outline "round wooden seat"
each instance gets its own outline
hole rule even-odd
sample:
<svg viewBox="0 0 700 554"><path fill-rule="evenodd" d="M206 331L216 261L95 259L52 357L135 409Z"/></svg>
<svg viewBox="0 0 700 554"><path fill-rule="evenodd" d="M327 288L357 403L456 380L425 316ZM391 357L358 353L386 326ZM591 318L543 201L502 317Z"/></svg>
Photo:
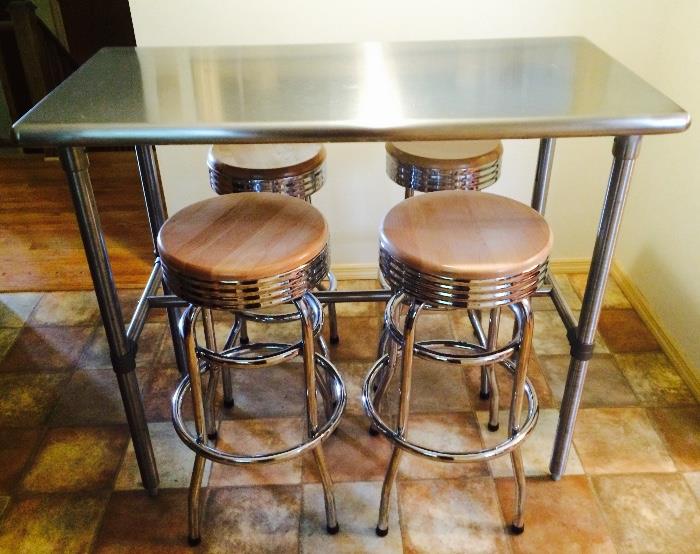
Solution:
<svg viewBox="0 0 700 554"><path fill-rule="evenodd" d="M530 207L511 199L487 193L456 191L443 191L405 200L391 209L385 217L380 230L380 247L394 258L416 270L435 275L453 276L465 280L480 280L512 276L531 270L546 261L552 245L552 233L544 218Z"/></svg>
<svg viewBox="0 0 700 554"><path fill-rule="evenodd" d="M326 221L317 209L300 199L269 193L242 193L209 199L190 205L169 218L161 229L158 238L158 247L166 280L181 297L197 305L236 309L245 309L282 303L315 286L324 277L328 269L327 253L328 231Z"/></svg>
<svg viewBox="0 0 700 554"><path fill-rule="evenodd" d="M208 157L208 163L211 187L219 194L252 191L277 192L299 197L308 197L323 185L324 175L323 168L326 155L325 148L319 144L219 144L211 146Z"/></svg>
<svg viewBox="0 0 700 554"><path fill-rule="evenodd" d="M501 140L464 140L462 141L425 141L388 143L385 145L387 154L387 173L389 177L403 187L426 192L455 189L479 190L494 183L498 179L500 172L500 162L503 150Z"/></svg>

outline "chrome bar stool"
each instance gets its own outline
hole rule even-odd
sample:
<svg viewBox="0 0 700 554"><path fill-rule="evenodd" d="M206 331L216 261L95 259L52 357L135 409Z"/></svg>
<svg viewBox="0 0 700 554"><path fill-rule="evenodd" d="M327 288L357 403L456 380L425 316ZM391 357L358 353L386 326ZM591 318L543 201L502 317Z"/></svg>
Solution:
<svg viewBox="0 0 700 554"><path fill-rule="evenodd" d="M315 456L324 489L328 533L338 532L332 481L326 466L322 445L337 426L346 404L346 390L340 375L332 363L314 350L314 337L321 331L323 312L320 304L310 291L328 274L328 226L319 211L300 199L269 193L242 193L209 199L184 208L165 222L158 235L158 248L165 281L172 291L190 304L180 319L179 331L187 352L188 372L175 391L172 401L172 419L179 438L196 453L189 494L189 542L194 545L200 542L200 492L206 461L242 466L285 461L311 450ZM260 454L239 454L221 450L206 440L214 427L212 406L221 368L252 368L273 365L300 355L303 359L306 387L306 416L307 438L299 444L276 452ZM301 327L300 340L293 344L262 342L217 349L212 325L205 327L205 346L197 343L194 327L200 312L206 321L210 310L243 311L277 306L291 301L296 308ZM189 390L194 408L195 433L184 424L182 403ZM327 416L319 422L317 389L321 396ZM206 373L209 379L203 392L202 377Z"/></svg>
<svg viewBox="0 0 700 554"><path fill-rule="evenodd" d="M384 316L389 335L389 351L372 366L363 384L362 397L365 410L375 427L393 443L392 455L385 477L376 532L381 536L387 535L389 498L403 451L441 462L472 462L489 460L510 452L516 483L515 513L511 527L513 533L522 533L525 492L525 477L519 446L535 425L538 415L537 396L527 376L534 324L529 299L545 276L552 239L551 231L543 218L529 207L507 198L482 192L442 191L405 200L390 210L381 225L379 268L395 293L388 303ZM444 452L413 443L406 436L409 414L413 355L429 359L472 366L488 366L490 380L495 383L495 364L501 364L513 375L508 438L495 446L467 452ZM457 309L489 309L491 323L486 346L453 340L415 341L416 320L423 308L444 310ZM401 363L398 422L394 429L380 414L380 405L400 356ZM512 310L516 322L512 339L506 344L498 345L498 321L503 307ZM498 397L491 395L489 422L493 427L498 425ZM526 416L522 417L523 399L527 401ZM408 309L401 325L402 307Z"/></svg>
<svg viewBox="0 0 700 554"><path fill-rule="evenodd" d="M386 173L390 179L405 189L405 198L411 198L416 191L425 193L443 190L481 190L495 183L500 175L503 148L501 140L463 140L459 141L422 141L386 143ZM487 338L482 326L481 313L476 310L469 310L468 316L475 335L483 347L486 345ZM484 400L489 398L491 391L487 368L482 368L480 396ZM380 346L381 353L385 350L385 339ZM389 288L385 282L380 273L380 279L385 288ZM492 393L498 396L498 390Z"/></svg>

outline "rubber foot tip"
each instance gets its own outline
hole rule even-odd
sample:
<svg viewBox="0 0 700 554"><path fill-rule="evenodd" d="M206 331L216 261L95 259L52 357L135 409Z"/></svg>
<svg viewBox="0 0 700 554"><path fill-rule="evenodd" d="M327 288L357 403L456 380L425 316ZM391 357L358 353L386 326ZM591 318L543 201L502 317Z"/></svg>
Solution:
<svg viewBox="0 0 700 554"><path fill-rule="evenodd" d="M330 337L330 343L335 345L338 344L339 344L339 340L340 340L338 336L334 337Z"/></svg>
<svg viewBox="0 0 700 554"><path fill-rule="evenodd" d="M224 407L228 408L229 409L234 407L234 400L224 400Z"/></svg>
<svg viewBox="0 0 700 554"><path fill-rule="evenodd" d="M383 537L387 536L388 532L388 528L386 529L382 529L378 527L376 527L375 531L377 536L382 537Z"/></svg>
<svg viewBox="0 0 700 554"><path fill-rule="evenodd" d="M332 526L327 526L327 533L330 535L334 535L338 533L339 531L339 526L337 523L335 526L331 527Z"/></svg>
<svg viewBox="0 0 700 554"><path fill-rule="evenodd" d="M519 535L523 533L524 531L524 526L517 526L511 523L510 528L510 533L513 535Z"/></svg>
<svg viewBox="0 0 700 554"><path fill-rule="evenodd" d="M490 423L488 423L487 426L488 430L492 432L498 431L499 427L499 425L497 422L494 426Z"/></svg>
<svg viewBox="0 0 700 554"><path fill-rule="evenodd" d="M147 489L148 496L153 497L159 496L158 495L159 491L158 487L154 487L156 488L151 488Z"/></svg>
<svg viewBox="0 0 700 554"><path fill-rule="evenodd" d="M188 542L189 546L194 547L200 545L201 541L201 537L194 538L190 537L188 537Z"/></svg>
<svg viewBox="0 0 700 554"><path fill-rule="evenodd" d="M378 436L379 434L379 432L376 427L372 426L370 426L368 430L369 434L372 436Z"/></svg>
<svg viewBox="0 0 700 554"><path fill-rule="evenodd" d="M490 397L490 393L481 391L479 394L480 399L484 400L488 400Z"/></svg>
<svg viewBox="0 0 700 554"><path fill-rule="evenodd" d="M248 344L250 343L250 339L248 338L241 338L240 340L240 344Z"/></svg>
<svg viewBox="0 0 700 554"><path fill-rule="evenodd" d="M208 439L212 440L216 440L218 437L218 432L215 432L210 434L208 433L207 435Z"/></svg>

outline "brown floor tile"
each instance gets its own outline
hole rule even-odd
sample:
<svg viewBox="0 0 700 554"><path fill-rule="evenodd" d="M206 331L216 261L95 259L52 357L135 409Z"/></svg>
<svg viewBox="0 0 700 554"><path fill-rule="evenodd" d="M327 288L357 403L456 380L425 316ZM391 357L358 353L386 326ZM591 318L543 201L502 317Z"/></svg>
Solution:
<svg viewBox="0 0 700 554"><path fill-rule="evenodd" d="M222 450L243 455L266 453L282 450L299 444L305 435L304 423L301 418L269 418L257 420L239 420L223 421L220 426L217 447ZM211 487L266 485L275 484L301 484L301 472L302 462L299 457L286 462L277 464L251 465L250 467L230 466L215 464L212 470L209 483Z"/></svg>
<svg viewBox="0 0 700 554"><path fill-rule="evenodd" d="M146 417L149 422L160 421L171 421L171 398L181 378L179 371L173 367L137 371L139 380L142 384L142 394L144 401L144 406ZM182 406L188 408L184 410L186 417L191 417L191 403L188 396Z"/></svg>
<svg viewBox="0 0 700 554"><path fill-rule="evenodd" d="M513 549L517 553L566 552L573 552L594 554L607 552L612 553L616 552L614 545L608 533L603 516L588 482L586 476L570 476L556 482L547 477L528 479L526 485L525 530L523 534L511 537ZM513 516L515 486L511 479L496 479L496 486L505 521L510 524Z"/></svg>
<svg viewBox="0 0 700 554"><path fill-rule="evenodd" d="M332 478L335 482L350 481L375 481L383 479L391 452L391 444L383 437L370 435L368 431L369 424L366 417L345 415L335 433L324 443L324 450L329 470ZM320 479L315 461L312 454L304 455L303 466L303 481L317 483Z"/></svg>
<svg viewBox="0 0 700 554"><path fill-rule="evenodd" d="M113 492L105 513L103 523L96 540L94 551L101 554L134 553L185 553L194 552L187 542L188 531L187 526L187 490L173 490L161 489L156 497L150 497L142 491Z"/></svg>
<svg viewBox="0 0 700 554"><path fill-rule="evenodd" d="M614 541L620 552L696 552L700 543L700 507L680 474L655 475L630 475L602 476L593 478L593 484L606 518Z"/></svg>
<svg viewBox="0 0 700 554"><path fill-rule="evenodd" d="M2 471L0 471L0 493L6 493L14 489L26 465L34 451L41 437L41 429L0 429L0 467L2 467Z"/></svg>
<svg viewBox="0 0 700 554"><path fill-rule="evenodd" d="M540 408L550 408L558 406L558 402L553 397L552 393L543 373L539 357L534 352L531 356L528 368L528 377L535 389ZM480 398L481 368L476 366L466 368L465 373L467 381L467 390L470 405L479 410L488 410L489 400ZM507 409L510 405L513 379L511 373L499 364L497 368L497 381L499 385L499 405L501 409Z"/></svg>
<svg viewBox="0 0 700 554"><path fill-rule="evenodd" d="M331 360L335 362L346 361L357 361L361 360L374 361L377 357L377 348L381 324L380 317L338 317L338 330L340 338L339 344L329 345ZM328 329L327 326L324 330L324 336L328 341Z"/></svg>
<svg viewBox="0 0 700 554"><path fill-rule="evenodd" d="M584 409L579 412L574 435L574 443L586 472L591 475L609 473L674 472L675 467L662 440L657 433L645 410L641 408L601 408L599 409Z"/></svg>
<svg viewBox="0 0 700 554"><path fill-rule="evenodd" d="M637 396L643 404L647 406L697 404L694 396L677 372L668 358L663 353L644 353L640 354L620 354L615 356L615 360Z"/></svg>
<svg viewBox="0 0 700 554"><path fill-rule="evenodd" d="M328 552L353 554L360 552L369 552L381 554L403 553L402 540L399 524L399 513L396 497L396 487L392 490L389 515L389 534L383 538L376 537L375 529L381 492L381 483L353 482L335 484L334 489L338 521L341 529L340 533L333 535L327 534L323 490L321 484L308 484L303 486L303 511L301 523L301 552L308 553Z"/></svg>
<svg viewBox="0 0 700 554"><path fill-rule="evenodd" d="M609 348L615 353L659 351L659 347L654 337L641 320L634 310L603 309L601 313L599 323L599 330Z"/></svg>
<svg viewBox="0 0 700 554"><path fill-rule="evenodd" d="M535 428L525 440L522 446L522 454L526 476L536 476L549 475L549 463L558 421L558 411L553 409L541 409ZM488 431L488 412L477 411L477 416L483 441L486 446L494 446L506 439L508 427L508 410L499 412L499 429L495 432ZM488 462L493 476L498 477L513 476L510 456L502 456L494 460ZM571 448L566 466L565 475L584 474L581 462L574 448Z"/></svg>
<svg viewBox="0 0 700 554"><path fill-rule="evenodd" d="M603 301L603 308L624 309L632 309L631 305L619 287L611 277L607 283ZM584 294L587 280L587 274L570 274L569 279L578 296L582 299Z"/></svg>
<svg viewBox="0 0 700 554"><path fill-rule="evenodd" d="M0 496L0 521L9 504L11 499L7 496Z"/></svg>
<svg viewBox="0 0 700 554"><path fill-rule="evenodd" d="M475 415L471 413L413 414L409 417L407 437L409 441L425 447L446 451L468 451L482 449L482 443ZM483 476L489 474L488 468L485 463L462 463L458 464L439 462L405 453L400 460L399 478L404 480L423 479L451 479L465 477Z"/></svg>
<svg viewBox="0 0 700 554"><path fill-rule="evenodd" d="M21 371L36 372L73 370L76 366L90 334L90 328L84 327L40 327L36 328L24 327L0 364L0 371Z"/></svg>
<svg viewBox="0 0 700 554"><path fill-rule="evenodd" d="M153 365L156 354L160 351L161 345L167 331L169 341L169 333L167 325L160 323L146 323L138 343L136 362L136 367L149 367ZM108 345L103 327L99 324L94 330L82 354L79 364L82 369L112 369L112 364L110 358Z"/></svg>
<svg viewBox="0 0 700 554"><path fill-rule="evenodd" d="M219 488L210 490L207 498L203 526L203 550L215 552L258 553L267 553L296 552L299 546L299 524L301 512L301 486L261 486L253 487Z"/></svg>
<svg viewBox="0 0 700 554"><path fill-rule="evenodd" d="M677 467L681 471L700 470L700 406L683 408L649 409L649 414L659 433L666 443L667 448Z"/></svg>
<svg viewBox="0 0 700 554"><path fill-rule="evenodd" d="M38 496L33 496L16 501L6 510L5 516L0 524L0 552L35 553L87 553L97 531L107 500L107 493L77 495L57 494Z"/></svg>
<svg viewBox="0 0 700 554"><path fill-rule="evenodd" d="M110 370L101 370L78 370L73 374L65 387L49 421L49 425L56 427L87 425L110 425L127 423L115 374Z"/></svg>
<svg viewBox="0 0 700 554"><path fill-rule="evenodd" d="M0 374L0 389L2 393L0 397L0 427L34 427L42 425L46 420L58 397L63 384L69 377L65 374L34 373L30 374L16 373Z"/></svg>
<svg viewBox="0 0 700 554"><path fill-rule="evenodd" d="M480 552L489 553L509 551L508 539L505 531L494 484L490 477L453 480L444 480L410 481L399 483L399 503L401 514L401 522L405 553L438 552L442 553L457 552Z"/></svg>
<svg viewBox="0 0 700 554"><path fill-rule="evenodd" d="M20 332L20 328L0 328L0 360L1 362L14 343Z"/></svg>
<svg viewBox="0 0 700 554"><path fill-rule="evenodd" d="M580 407L617 407L638 405L639 402L629 384L618 367L613 357L609 355L594 355L589 364ZM558 406L563 396L570 360L570 356L541 356L541 365Z"/></svg>
<svg viewBox="0 0 700 554"><path fill-rule="evenodd" d="M66 428L49 430L32 465L24 478L22 485L24 490L36 492L73 492L111 488L127 443L128 435L124 427L96 427L94 428Z"/></svg>
<svg viewBox="0 0 700 554"><path fill-rule="evenodd" d="M0 327L12 327L17 328L22 327L27 320L41 298L42 294L40 293L20 292L22 293L0 293Z"/></svg>
<svg viewBox="0 0 700 554"><path fill-rule="evenodd" d="M95 325L99 320L99 311L94 292L90 291L68 291L66 292L53 292L44 294L28 320L29 326L58 325Z"/></svg>
<svg viewBox="0 0 700 554"><path fill-rule="evenodd" d="M160 489L187 488L190 482L195 457L194 453L180 440L171 422L148 423L148 429L150 434L155 457L158 462ZM143 492L143 486L132 443L130 441L114 485L115 490L139 490ZM207 486L212 462L207 462L203 480L203 486Z"/></svg>

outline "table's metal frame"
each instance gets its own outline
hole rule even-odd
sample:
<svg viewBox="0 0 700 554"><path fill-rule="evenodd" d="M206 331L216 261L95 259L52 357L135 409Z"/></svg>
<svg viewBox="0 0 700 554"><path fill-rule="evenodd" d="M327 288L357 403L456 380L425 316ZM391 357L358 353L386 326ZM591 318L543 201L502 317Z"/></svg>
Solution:
<svg viewBox="0 0 700 554"><path fill-rule="evenodd" d="M109 346L112 363L118 382L144 487L153 495L157 492L159 480L155 459L146 422L142 399L135 373L135 358L138 341L150 308L167 308L171 331L175 331L181 307L186 304L165 290L163 295L156 294L163 278L155 247L157 233L167 216L154 145L137 145L136 154L154 248L155 264L129 325L125 326L88 170L89 164L84 147L60 146L60 155L69 183L76 214ZM550 467L552 477L557 480L563 475L571 444L573 431L589 360L592 355L597 325L634 162L638 154L641 136L615 136L612 152L613 161L600 220L580 316L578 323L552 278L541 293L550 295L567 331L571 347L571 359ZM555 138L542 138L540 144L531 205L542 214L545 210L555 146ZM384 301L389 298L389 291L337 291L316 293L323 302ZM178 369L185 370L183 345L178 342L177 333L172 333Z"/></svg>

